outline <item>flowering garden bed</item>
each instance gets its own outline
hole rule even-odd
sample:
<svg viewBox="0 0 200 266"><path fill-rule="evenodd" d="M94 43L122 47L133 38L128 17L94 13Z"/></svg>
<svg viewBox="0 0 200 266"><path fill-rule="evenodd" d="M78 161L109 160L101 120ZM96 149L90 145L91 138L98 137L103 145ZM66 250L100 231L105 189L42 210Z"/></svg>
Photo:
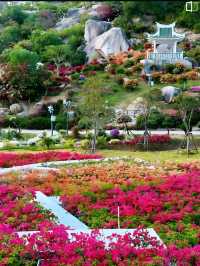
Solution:
<svg viewBox="0 0 200 266"><path fill-rule="evenodd" d="M200 266L200 216L200 168L199 163L181 164L167 163L154 168L148 166L119 163L105 164L76 167L69 167L58 172L53 171L46 173L35 171L29 173L6 175L1 178L0 195L0 265L36 265L38 259L42 259L40 265L47 265L51 266L58 265L117 265L144 265L167 266L171 265L184 266ZM166 247L161 247L152 239L141 230L137 231L137 236L135 241L130 240L129 236L120 237L117 241L110 244L109 248L105 247L104 243L96 238L97 231L92 236L76 235L72 243L63 226L56 226L51 214L43 210L32 202L34 191L39 189L49 195L60 195L64 207L79 218L91 228L117 228L117 206L120 205L120 222L121 228L132 228L149 227L153 228L165 243ZM20 238L14 233L19 230L39 230L38 235L33 235L28 238L28 242ZM142 241L142 247L138 249L138 243ZM151 248L143 248L151 242Z"/></svg>
<svg viewBox="0 0 200 266"><path fill-rule="evenodd" d="M50 151L46 152L42 152L26 153L22 153L6 152L0 153L0 167L8 167L24 165L37 163L41 163L51 161L57 161L74 160L95 159L101 158L101 156L100 155L88 154L83 154L71 152L63 151Z"/></svg>
<svg viewBox="0 0 200 266"><path fill-rule="evenodd" d="M135 136L135 137L129 140L124 140L114 139L109 142L109 147L115 149L133 149L135 150L144 148L144 136ZM167 147L167 149L174 148L174 142L169 135L165 134L167 135L151 135L148 137L149 149L152 150L165 150Z"/></svg>

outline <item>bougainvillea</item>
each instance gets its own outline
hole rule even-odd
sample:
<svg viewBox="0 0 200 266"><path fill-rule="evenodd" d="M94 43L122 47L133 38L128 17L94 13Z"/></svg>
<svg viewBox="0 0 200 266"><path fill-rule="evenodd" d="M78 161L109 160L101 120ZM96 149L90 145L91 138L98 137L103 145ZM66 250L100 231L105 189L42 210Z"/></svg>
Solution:
<svg viewBox="0 0 200 266"><path fill-rule="evenodd" d="M171 141L171 137L170 136L166 134L167 135L150 135L148 138L149 143L157 144L168 143ZM144 143L144 136L138 136L134 137L134 138L130 140L126 140L118 142L116 143L119 144L132 145L136 145L140 143Z"/></svg>
<svg viewBox="0 0 200 266"><path fill-rule="evenodd" d="M123 236L117 236L113 235L110 240L110 244L106 247L103 241L98 240L98 231L94 231L91 235L81 234L73 234L73 240L71 239L63 226L54 226L51 231L46 230L45 225L39 232L25 238L20 238L8 225L0 225L0 259L1 265L36 265L36 263L43 266L71 265L81 265L86 266L99 265L107 266L112 265L116 266L141 265L155 265L159 266L176 264L178 266L191 265L198 266L200 261L200 246L181 249L178 249L174 246L166 248L158 245L158 243L152 238L146 234L140 229L136 231L133 235L127 234ZM141 243L141 237L146 245L144 246L138 247L138 239ZM151 243L151 247L145 249L147 243Z"/></svg>
<svg viewBox="0 0 200 266"><path fill-rule="evenodd" d="M36 265L40 260L40 266L69 265L81 265L85 266L94 265L128 265L148 265L167 266L171 265L184 266L200 266L200 260L200 219L199 215L200 207L200 167L198 162L177 164L167 163L153 167L148 165L118 162L113 164L90 165L77 167L73 166L57 171L44 172L34 171L27 173L1 176L0 197L0 265ZM127 235L111 242L108 249L101 240L97 238L99 232L94 230L90 236L85 234L75 235L72 242L64 226L56 226L51 214L43 210L32 201L34 192L39 189L48 195L60 195L64 207L78 217L92 228L117 228L117 207L120 206L120 222L121 228L139 228L135 242ZM153 227L164 242L166 246L161 247L152 239L141 230L141 227ZM19 238L15 230L38 230L37 234L24 238ZM141 243L151 243L151 248L136 248L139 239L145 241Z"/></svg>
<svg viewBox="0 0 200 266"><path fill-rule="evenodd" d="M49 226L54 223L52 219L54 217L50 213L44 210L33 201L34 197L34 191L30 189L25 189L21 187L13 185L0 185L0 224L6 224L11 226L9 227L20 231L27 230L34 230L39 229L39 223L47 222Z"/></svg>
<svg viewBox="0 0 200 266"><path fill-rule="evenodd" d="M0 167L7 167L23 165L46 162L51 161L56 161L73 160L94 159L103 158L99 155L89 154L83 154L64 151L49 151L47 152L42 152L26 153L22 153L6 152L0 153Z"/></svg>

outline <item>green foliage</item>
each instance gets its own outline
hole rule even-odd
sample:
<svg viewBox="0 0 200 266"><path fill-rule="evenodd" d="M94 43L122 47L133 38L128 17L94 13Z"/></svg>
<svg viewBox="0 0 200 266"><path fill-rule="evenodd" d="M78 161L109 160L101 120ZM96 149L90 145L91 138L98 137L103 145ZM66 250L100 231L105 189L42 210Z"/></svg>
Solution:
<svg viewBox="0 0 200 266"><path fill-rule="evenodd" d="M70 62L72 66L79 65L81 65L85 63L86 61L86 54L85 52L81 50L77 50L74 54L72 52L70 58L69 57L69 62Z"/></svg>
<svg viewBox="0 0 200 266"><path fill-rule="evenodd" d="M111 218L107 209L103 208L102 209L96 210L92 210L92 211L89 217L87 217L88 221L88 225L89 224L91 228L101 228L102 225L106 223L106 221L110 221Z"/></svg>
<svg viewBox="0 0 200 266"><path fill-rule="evenodd" d="M10 50L11 51L7 54L8 58L8 63L9 63L14 66L19 66L17 65L25 64L31 68L36 68L36 64L39 62L39 57L37 53L27 50L23 48L17 46Z"/></svg>
<svg viewBox="0 0 200 266"><path fill-rule="evenodd" d="M50 119L46 117L42 117L38 116L36 117L16 117L16 122L19 126L20 128L29 129L38 129L42 130L46 129L50 129L51 125L50 123ZM13 126L12 125L12 124L8 117L5 122L5 127Z"/></svg>
<svg viewBox="0 0 200 266"><path fill-rule="evenodd" d="M68 46L66 45L60 44L62 45L51 45L47 46L43 53L42 52L42 57L43 61L52 62L58 65L64 62L69 58L70 54L70 50Z"/></svg>
<svg viewBox="0 0 200 266"><path fill-rule="evenodd" d="M87 139L84 139L80 141L80 147L85 150L89 149L90 143L91 142Z"/></svg>
<svg viewBox="0 0 200 266"><path fill-rule="evenodd" d="M116 73L119 74L124 74L125 72L125 70L123 66L119 66L118 68L117 66Z"/></svg>
<svg viewBox="0 0 200 266"><path fill-rule="evenodd" d="M172 117L163 114L156 110L152 112L151 113L148 120L148 127L152 129L163 128L180 128L182 123L182 121L177 117ZM144 129L144 123L145 121L143 116L141 115L137 117L136 126L137 129Z"/></svg>
<svg viewBox="0 0 200 266"><path fill-rule="evenodd" d="M24 12L20 6L6 6L8 7L4 8L2 13L1 14L0 21L4 23L7 23L7 20L10 20L15 22L19 24L23 24L24 21L27 16L25 12Z"/></svg>
<svg viewBox="0 0 200 266"><path fill-rule="evenodd" d="M83 25L79 23L77 24L76 24L69 28L63 30L59 33L61 38L67 38L71 43L75 42L77 42L75 43L80 42L80 38L83 36L84 32L84 25ZM76 39L77 41L74 40Z"/></svg>
<svg viewBox="0 0 200 266"><path fill-rule="evenodd" d="M200 46L196 46L196 47L189 50L186 54L187 56L193 58L198 64L200 61Z"/></svg>
<svg viewBox="0 0 200 266"><path fill-rule="evenodd" d="M9 140L18 139L23 139L23 137L21 133L15 130L10 130L6 132L4 131L0 131L0 139L5 139Z"/></svg>
<svg viewBox="0 0 200 266"><path fill-rule="evenodd" d="M162 128L179 128L181 124L181 120L177 117L166 116L165 114L163 121L162 122Z"/></svg>
<svg viewBox="0 0 200 266"><path fill-rule="evenodd" d="M79 130L80 129L89 129L91 126L91 121L89 117L85 116L86 117L80 117L80 119L78 123Z"/></svg>
<svg viewBox="0 0 200 266"><path fill-rule="evenodd" d="M47 148L48 149L54 144L54 140L50 137L48 137L46 133L44 133L40 142L40 146L41 145Z"/></svg>
<svg viewBox="0 0 200 266"><path fill-rule="evenodd" d="M14 25L12 26L8 26L3 29L0 33L0 53L5 49L9 47L17 42L21 40L21 31L19 26L18 25Z"/></svg>
<svg viewBox="0 0 200 266"><path fill-rule="evenodd" d="M36 30L31 34L30 39L32 43L33 49L33 50L40 54L41 52L45 50L47 46L52 45L60 45L62 44L62 40L57 32L52 30L45 31L37 30Z"/></svg>
<svg viewBox="0 0 200 266"><path fill-rule="evenodd" d="M123 65L126 69L127 68L132 66L136 63L134 62L136 61L132 60L129 59L128 61L127 59Z"/></svg>
<svg viewBox="0 0 200 266"><path fill-rule="evenodd" d="M98 136L97 139L97 147L101 149L103 149L107 147L107 138L104 136Z"/></svg>
<svg viewBox="0 0 200 266"><path fill-rule="evenodd" d="M45 1L41 2L38 2L37 4L37 8L41 11L47 10L52 12L56 14L57 17L60 17L66 14L68 10L69 7L71 6L70 3L65 2L61 3L60 3L57 5L54 4L49 2L44 2Z"/></svg>
<svg viewBox="0 0 200 266"><path fill-rule="evenodd" d="M75 142L76 144L75 139L71 138L68 138L64 143L64 147L67 149L74 149L75 147Z"/></svg>

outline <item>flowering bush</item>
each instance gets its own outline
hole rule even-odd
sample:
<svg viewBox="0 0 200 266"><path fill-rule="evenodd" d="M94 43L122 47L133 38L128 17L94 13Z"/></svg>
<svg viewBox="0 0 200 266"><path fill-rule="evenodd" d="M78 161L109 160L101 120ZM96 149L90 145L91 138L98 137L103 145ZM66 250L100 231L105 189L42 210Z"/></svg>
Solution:
<svg viewBox="0 0 200 266"><path fill-rule="evenodd" d="M120 206L121 226L125 228L134 228L142 224L153 228L158 232L166 244L175 244L181 247L199 244L199 236L200 226L198 213L200 209L199 200L200 202L200 178L200 171L194 171L178 175L173 175L157 180L153 178L137 182L137 180L133 181L129 180L125 186L125 184L121 187L117 186L113 188L106 187L95 188L82 195L62 196L61 199L65 207L70 211L79 217L91 227L101 227L112 228L117 226L117 206Z"/></svg>
<svg viewBox="0 0 200 266"><path fill-rule="evenodd" d="M119 136L120 133L118 129L116 128L115 128L110 131L111 137L115 138Z"/></svg>
<svg viewBox="0 0 200 266"><path fill-rule="evenodd" d="M54 223L50 221L53 217L49 212L45 211L33 202L34 192L30 190L21 188L22 187L11 185L8 186L4 185L0 185L0 225L4 223L11 226L9 227L20 231L27 230L34 230L39 229L39 224L42 222L46 222L49 226Z"/></svg>
<svg viewBox="0 0 200 266"><path fill-rule="evenodd" d="M174 264L178 266L200 266L200 246L199 239L200 225L199 221L200 201L200 169L199 162L177 164L173 163L166 163L153 168L143 164L131 164L119 162L115 164L92 165L79 167L69 167L58 172L51 171L47 173L35 171L29 173L8 175L1 177L1 183L8 183L0 186L0 265L36 265L40 258L40 266L69 265L114 265L149 265L166 266ZM98 231L93 231L91 235L75 234L72 242L64 226L55 226L50 213L46 212L32 202L34 191L39 189L48 195L60 195L64 207L85 222L92 228L117 228L117 206L120 206L120 222L121 228L140 228L134 234L135 238L131 238L128 234L122 237L112 237L108 249L98 237ZM141 227L153 227L167 246L162 248L155 240L148 236ZM15 234L16 230L32 230L40 231L36 234L23 239ZM145 249L144 247L151 243L151 248ZM144 246L138 248L139 243Z"/></svg>
<svg viewBox="0 0 200 266"><path fill-rule="evenodd" d="M94 231L91 235L81 234L73 234L73 242L63 226L56 226L52 228L51 232L47 231L45 226L41 228L40 232L22 239L18 237L10 227L6 225L0 225L0 259L1 265L34 265L39 261L41 266L74 265L82 265L84 266L95 265L101 266L118 265L124 266L133 265L157 265L159 266L176 264L177 265L191 265L198 266L200 262L200 246L193 247L189 248L179 249L173 246L166 249L158 244L155 240L146 234L141 230L136 231L133 235L127 234L126 235L117 237L113 235L110 240L110 243L106 249L104 242L97 239L98 235L98 231ZM137 248L139 243L143 239L144 246ZM152 248L145 248L147 243L151 244Z"/></svg>
<svg viewBox="0 0 200 266"><path fill-rule="evenodd" d="M149 141L149 143L160 144L165 143L169 143L171 141L171 137L168 135L150 135L148 139ZM129 145L136 145L140 143L143 143L144 141L144 136L138 136L130 140L123 141L117 142L116 144ZM114 144L116 143L112 143L113 144Z"/></svg>
<svg viewBox="0 0 200 266"><path fill-rule="evenodd" d="M4 152L0 153L0 167L7 167L23 165L46 162L51 161L55 161L74 160L95 159L101 158L101 156L99 155L85 154L81 154L72 152L62 151L47 151L49 152L44 152L26 153L22 153Z"/></svg>

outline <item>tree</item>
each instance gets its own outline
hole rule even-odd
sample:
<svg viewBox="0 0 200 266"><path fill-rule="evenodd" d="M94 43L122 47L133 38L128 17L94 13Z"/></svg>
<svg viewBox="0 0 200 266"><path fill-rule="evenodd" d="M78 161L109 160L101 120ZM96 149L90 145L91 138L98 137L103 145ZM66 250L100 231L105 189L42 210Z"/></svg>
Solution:
<svg viewBox="0 0 200 266"><path fill-rule="evenodd" d="M148 127L149 126L150 116L152 112L152 110L155 110L155 106L154 108L153 104L154 103L156 96L157 98L157 94L156 90L150 92L146 92L148 93L144 94L144 98L142 103L143 105L143 111L142 116L143 116L144 134L144 147L147 151L149 147L149 137L150 135Z"/></svg>
<svg viewBox="0 0 200 266"><path fill-rule="evenodd" d="M27 15L22 9L20 6L7 6L7 7L3 9L3 11L1 15L1 20L6 23L9 20L15 21L17 23L21 25L21 23L22 25L25 19L26 19Z"/></svg>
<svg viewBox="0 0 200 266"><path fill-rule="evenodd" d="M82 94L81 100L80 109L82 116L89 117L90 117L91 122L94 133L92 141L92 152L96 152L96 147L98 132L101 126L112 117L112 109L107 106L107 102L103 96L103 91L101 86L101 82L94 77L93 77L89 79L88 79L84 85L84 90Z"/></svg>
<svg viewBox="0 0 200 266"><path fill-rule="evenodd" d="M38 68L39 57L36 52L32 52L23 48L17 46L12 49L9 49L5 55L7 59L7 63L4 75L3 83L7 85L6 87L9 89L13 97L20 100L29 100L27 101L36 100L40 96L45 93L50 77L50 73L42 64Z"/></svg>
<svg viewBox="0 0 200 266"><path fill-rule="evenodd" d="M182 94L177 98L176 105L176 107L179 113L180 118L182 119L184 132L185 132L185 140L187 155L192 149L192 145L194 145L194 142L192 132L192 119L195 111L199 112L200 104L200 98L196 97L189 96Z"/></svg>

